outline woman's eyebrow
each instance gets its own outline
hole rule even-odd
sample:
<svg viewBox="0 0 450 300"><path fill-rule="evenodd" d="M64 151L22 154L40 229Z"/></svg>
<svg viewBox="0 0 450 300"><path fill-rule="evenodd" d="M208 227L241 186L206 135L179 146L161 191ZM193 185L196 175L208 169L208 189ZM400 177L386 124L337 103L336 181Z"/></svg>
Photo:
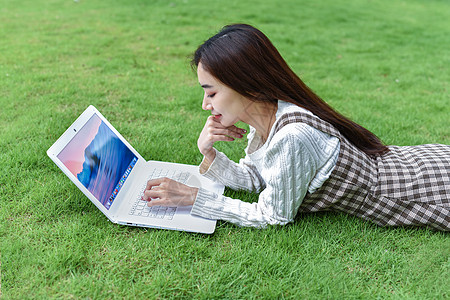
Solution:
<svg viewBox="0 0 450 300"><path fill-rule="evenodd" d="M208 84L201 84L201 87L205 89L208 89L214 87Z"/></svg>

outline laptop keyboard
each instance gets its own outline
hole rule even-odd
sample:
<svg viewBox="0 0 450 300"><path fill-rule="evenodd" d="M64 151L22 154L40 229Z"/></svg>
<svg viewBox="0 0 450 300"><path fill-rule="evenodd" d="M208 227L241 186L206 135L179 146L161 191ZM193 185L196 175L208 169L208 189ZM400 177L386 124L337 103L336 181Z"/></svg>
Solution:
<svg viewBox="0 0 450 300"><path fill-rule="evenodd" d="M150 173L144 185L141 189L133 204L129 213L131 215L153 218L172 220L174 215L176 211L176 207L155 206L151 207L147 206L147 201L141 200L147 184L147 181L156 178L167 177L177 181L181 183L186 183L191 175L190 173L164 169L159 169L155 168L151 174Z"/></svg>

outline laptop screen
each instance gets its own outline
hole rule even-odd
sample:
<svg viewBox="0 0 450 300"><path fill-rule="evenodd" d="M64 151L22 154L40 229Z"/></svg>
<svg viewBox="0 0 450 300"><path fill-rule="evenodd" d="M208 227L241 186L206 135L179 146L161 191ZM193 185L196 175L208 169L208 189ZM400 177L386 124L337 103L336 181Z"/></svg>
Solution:
<svg viewBox="0 0 450 300"><path fill-rule="evenodd" d="M102 120L95 113L90 119L78 132L74 137L57 156L58 158L70 171L96 198L106 209L110 208L120 190L137 162L137 158L132 152Z"/></svg>

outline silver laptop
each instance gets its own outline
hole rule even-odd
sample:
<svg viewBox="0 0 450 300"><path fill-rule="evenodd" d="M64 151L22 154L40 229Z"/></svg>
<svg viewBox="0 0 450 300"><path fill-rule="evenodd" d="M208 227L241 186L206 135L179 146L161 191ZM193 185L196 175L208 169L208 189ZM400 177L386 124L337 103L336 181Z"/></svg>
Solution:
<svg viewBox="0 0 450 300"><path fill-rule="evenodd" d="M47 154L56 164L111 222L120 224L134 226L178 230L211 234L215 231L216 221L191 215L191 206L181 207L148 207L141 197L148 180L153 178L168 177L191 186L202 187L221 195L224 190L224 186L201 176L198 170L198 166L145 160L140 155L100 113L95 107L89 106L53 145L48 149Z"/></svg>

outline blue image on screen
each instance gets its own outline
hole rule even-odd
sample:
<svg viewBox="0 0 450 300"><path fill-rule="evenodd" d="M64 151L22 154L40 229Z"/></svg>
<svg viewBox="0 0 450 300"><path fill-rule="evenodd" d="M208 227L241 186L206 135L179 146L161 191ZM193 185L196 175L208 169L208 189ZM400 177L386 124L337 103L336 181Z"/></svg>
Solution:
<svg viewBox="0 0 450 300"><path fill-rule="evenodd" d="M84 151L84 160L81 172L76 175L78 179L108 210L118 191L121 187L129 174L137 159L133 153L114 133L106 124L102 121L94 138Z"/></svg>

